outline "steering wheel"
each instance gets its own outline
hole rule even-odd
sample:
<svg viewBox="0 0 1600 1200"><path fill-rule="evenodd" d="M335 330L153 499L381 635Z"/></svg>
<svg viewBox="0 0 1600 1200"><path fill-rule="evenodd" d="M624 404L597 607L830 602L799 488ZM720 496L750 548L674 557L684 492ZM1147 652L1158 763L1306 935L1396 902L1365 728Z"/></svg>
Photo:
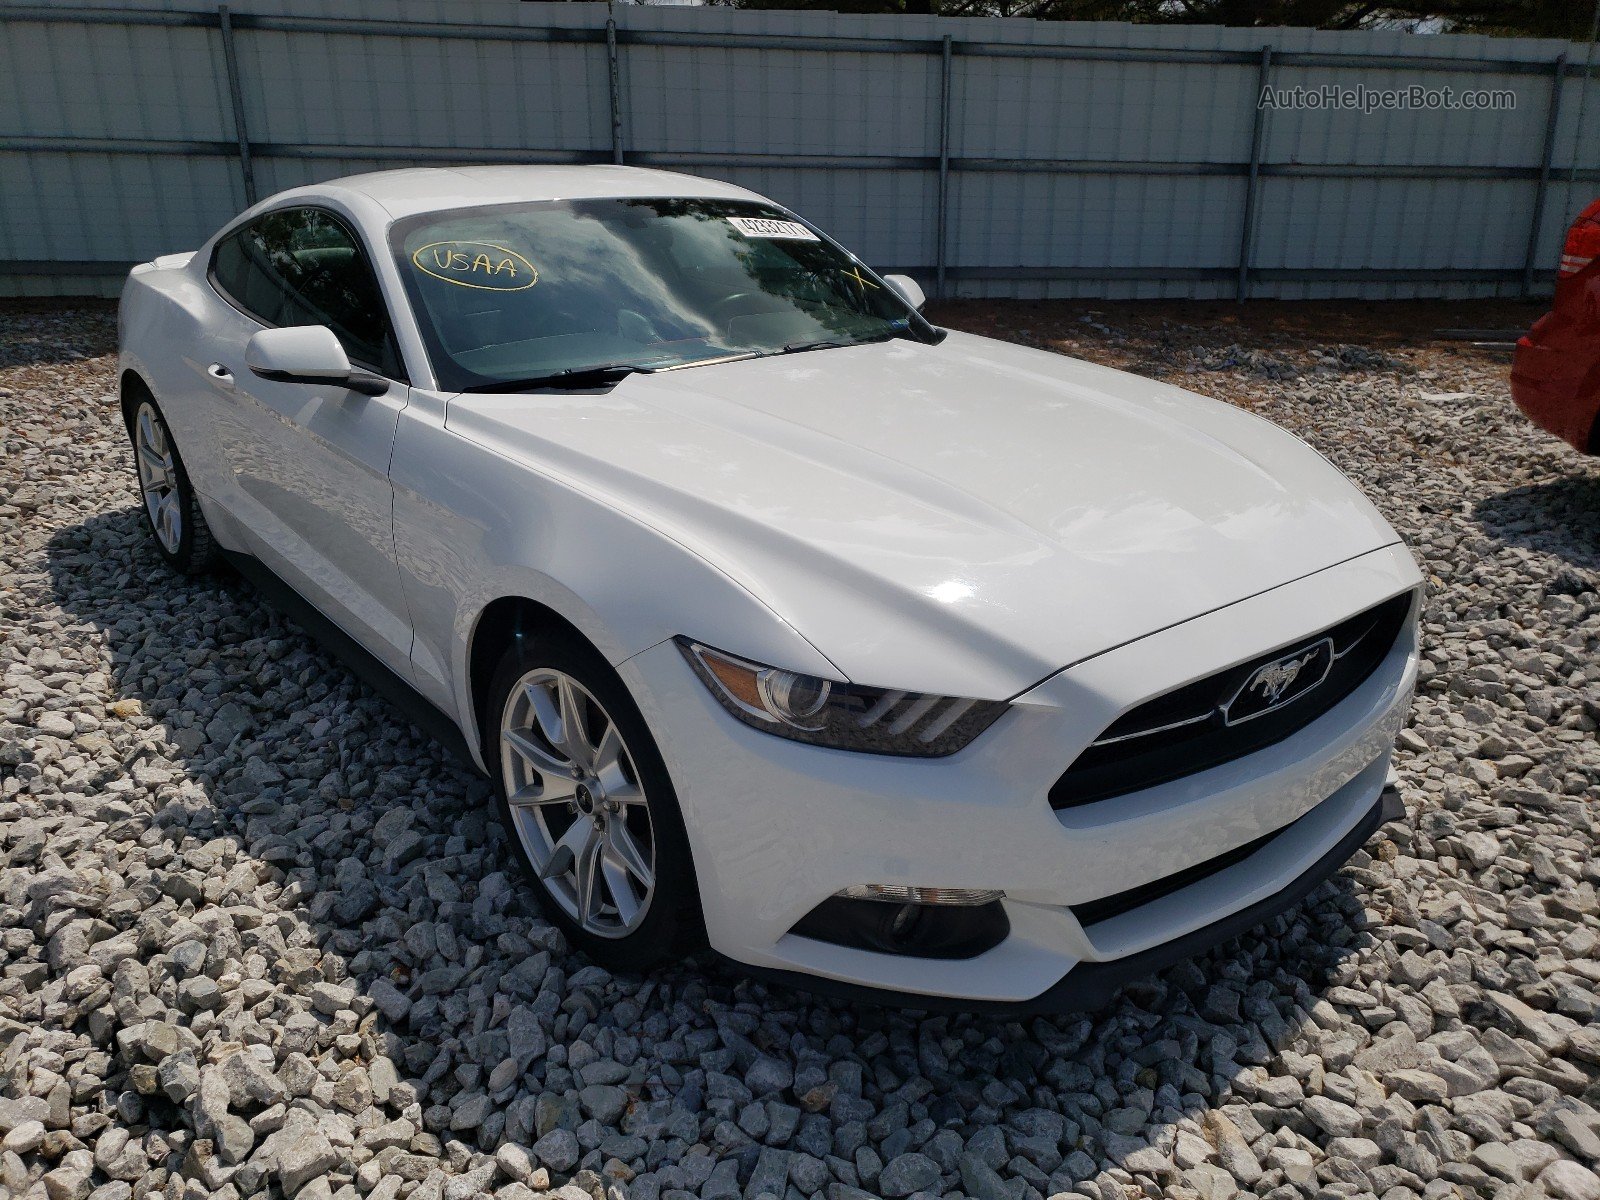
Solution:
<svg viewBox="0 0 1600 1200"><path fill-rule="evenodd" d="M792 289L792 298L799 302L814 305L824 305L837 300L841 290L834 287L818 272L808 271L803 274Z"/></svg>
<svg viewBox="0 0 1600 1200"><path fill-rule="evenodd" d="M724 297L711 305L712 315L720 317L725 309L738 303L758 298L762 293L751 291L739 291Z"/></svg>

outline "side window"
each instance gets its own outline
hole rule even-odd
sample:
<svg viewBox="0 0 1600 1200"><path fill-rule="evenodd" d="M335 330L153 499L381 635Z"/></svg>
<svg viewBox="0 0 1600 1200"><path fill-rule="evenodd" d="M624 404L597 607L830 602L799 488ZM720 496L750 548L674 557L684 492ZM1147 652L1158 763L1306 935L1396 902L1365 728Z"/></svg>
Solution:
<svg viewBox="0 0 1600 1200"><path fill-rule="evenodd" d="M326 325L336 334L352 361L396 378L401 372L386 309L374 274L358 242L342 222L320 208L300 208L270 212L218 244L212 264L212 281L237 305L266 324L281 327Z"/></svg>

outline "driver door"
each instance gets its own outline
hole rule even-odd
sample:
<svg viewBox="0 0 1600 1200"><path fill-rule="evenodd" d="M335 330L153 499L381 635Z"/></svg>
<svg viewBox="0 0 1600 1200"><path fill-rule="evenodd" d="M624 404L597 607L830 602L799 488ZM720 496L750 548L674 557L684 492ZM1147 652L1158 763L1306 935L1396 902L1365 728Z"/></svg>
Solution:
<svg viewBox="0 0 1600 1200"><path fill-rule="evenodd" d="M214 394L220 447L233 476L229 493L255 553L269 568L400 676L410 679L411 628L394 555L392 490L387 474L398 421L408 395L381 292L362 244L347 224L325 209L298 206L265 214L218 244L210 279L228 303L214 332L206 375ZM261 379L245 367L245 346L261 328L326 325L338 336L352 363L394 381L385 395L367 396L337 384L304 384Z"/></svg>

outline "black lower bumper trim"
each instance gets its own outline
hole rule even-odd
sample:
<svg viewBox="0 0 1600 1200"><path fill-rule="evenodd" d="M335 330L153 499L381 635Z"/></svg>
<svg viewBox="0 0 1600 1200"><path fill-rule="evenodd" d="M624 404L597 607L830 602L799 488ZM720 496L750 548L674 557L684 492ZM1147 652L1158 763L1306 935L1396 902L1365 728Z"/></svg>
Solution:
<svg viewBox="0 0 1600 1200"><path fill-rule="evenodd" d="M1029 1001L1000 1001L924 995L831 980L799 972L734 964L734 969L752 977L798 990L855 1002L934 1012L961 1012L1007 1016L1095 1010L1105 1005L1124 984L1156 973L1176 963L1197 956L1268 921L1301 900L1338 869L1384 823L1404 816L1404 805L1395 787L1386 786L1375 804L1342 839L1300 875L1276 893L1208 925L1150 949L1115 960L1080 963L1051 988Z"/></svg>

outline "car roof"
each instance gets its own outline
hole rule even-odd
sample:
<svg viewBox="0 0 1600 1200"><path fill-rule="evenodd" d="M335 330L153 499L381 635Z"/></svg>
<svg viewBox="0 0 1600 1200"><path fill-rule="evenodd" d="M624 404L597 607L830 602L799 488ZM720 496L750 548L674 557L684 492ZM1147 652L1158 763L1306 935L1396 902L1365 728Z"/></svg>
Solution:
<svg viewBox="0 0 1600 1200"><path fill-rule="evenodd" d="M411 168L342 177L295 191L308 194L353 193L378 204L394 219L435 211L527 201L592 198L672 196L761 200L757 194L727 183L674 172L607 164L603 165L499 165Z"/></svg>

